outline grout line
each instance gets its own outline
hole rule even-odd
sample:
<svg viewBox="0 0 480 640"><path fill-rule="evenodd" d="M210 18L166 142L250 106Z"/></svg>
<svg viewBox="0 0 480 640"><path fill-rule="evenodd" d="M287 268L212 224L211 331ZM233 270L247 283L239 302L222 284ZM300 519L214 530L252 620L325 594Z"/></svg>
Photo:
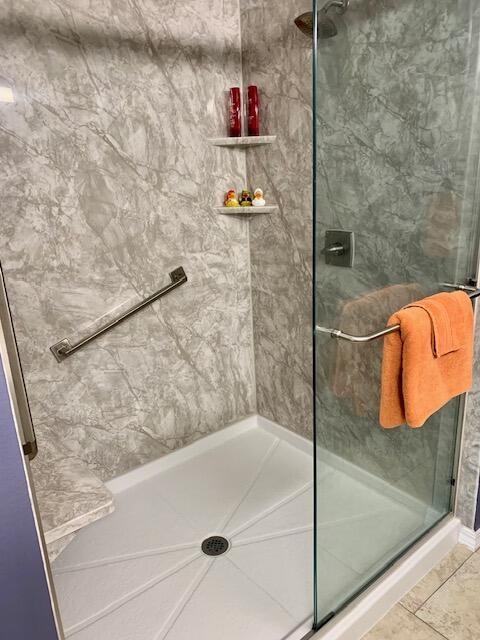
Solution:
<svg viewBox="0 0 480 640"><path fill-rule="evenodd" d="M446 636L444 635L434 627L433 627L428 623L422 620L423 623L432 630L432 631L445 640L451 640ZM420 618L417 619L421 620Z"/></svg>
<svg viewBox="0 0 480 640"><path fill-rule="evenodd" d="M258 389L257 380L259 376L257 374L257 363L255 333L254 309L252 267L252 252L250 235L251 229L251 225L247 224L247 240L248 262L248 268L249 270L248 277L250 311L250 324L251 342L250 346L252 358L251 360L253 368L253 396L255 413L258 415L259 411L258 402ZM245 155L245 167L246 185L248 183L247 160Z"/></svg>
<svg viewBox="0 0 480 640"><path fill-rule="evenodd" d="M228 537L233 538L271 514L302 495L313 487L313 482L308 482L296 491L282 499L270 507L266 509L232 531L230 532Z"/></svg>
<svg viewBox="0 0 480 640"><path fill-rule="evenodd" d="M444 586L448 583L465 564L471 559L475 552L472 552L453 572L453 573L448 576L422 603L422 604L413 612L415 616L419 610ZM438 567L440 563L433 568L431 571ZM422 580L428 576L428 573ZM418 615L417 618L421 619Z"/></svg>
<svg viewBox="0 0 480 640"><path fill-rule="evenodd" d="M65 630L65 635L70 636L90 626L99 620L109 615L138 596L152 588L170 576L175 574L201 557L201 553L197 553L158 576L148 581L148 582L119 598L96 613L70 627Z"/></svg>
<svg viewBox="0 0 480 640"><path fill-rule="evenodd" d="M252 252L250 239L251 225L247 224L246 229L248 264L248 277L250 312L250 332L251 338L250 342L251 358L253 381L253 401L255 413L258 415L257 366L255 336L254 310L252 280ZM245 108L245 74L244 61L243 34L242 23L243 25L241 0L238 0L237 4L239 31L239 51L240 73L241 100L242 108L242 125L244 128L247 123L247 112ZM248 154L240 152L243 156L243 175L245 183L245 187L249 189L249 173Z"/></svg>
<svg viewBox="0 0 480 640"><path fill-rule="evenodd" d="M180 599L175 608L162 626L158 633L155 635L153 640L164 640L170 632L181 614L205 578L214 562L213 558L207 560L198 573L197 573Z"/></svg>
<svg viewBox="0 0 480 640"><path fill-rule="evenodd" d="M261 461L258 469L240 500L222 522L219 524L218 529L223 532L246 499L255 485L269 460L278 447L281 442L279 438L275 438L273 442L268 449Z"/></svg>
<svg viewBox="0 0 480 640"><path fill-rule="evenodd" d="M77 564L54 570L54 576L58 575L77 572L92 568L108 565L120 563L141 558L160 555L168 553L200 547L200 542L191 542L193 543L188 543L155 549L146 550L114 557L102 558L98 560Z"/></svg>
<svg viewBox="0 0 480 640"><path fill-rule="evenodd" d="M397 604L401 607L411 616L415 618L428 627L436 634L445 640L450 640L449 638L445 636L439 631L434 627L427 622L416 616L416 614L410 611L399 601ZM386 615L394 608L392 607Z"/></svg>

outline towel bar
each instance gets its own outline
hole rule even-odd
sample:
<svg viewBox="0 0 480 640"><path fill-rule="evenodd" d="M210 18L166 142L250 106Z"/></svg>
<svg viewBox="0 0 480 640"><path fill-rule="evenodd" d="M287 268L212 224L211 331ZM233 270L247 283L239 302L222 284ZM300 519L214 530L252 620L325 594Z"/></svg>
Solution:
<svg viewBox="0 0 480 640"><path fill-rule="evenodd" d="M178 267L169 274L171 282L167 285L155 293L144 299L121 315L83 339L72 345L68 339L64 339L49 348L59 363L87 344L132 315L179 286L187 282L187 277L183 267Z"/></svg>
<svg viewBox="0 0 480 640"><path fill-rule="evenodd" d="M355 343L365 343L373 341L400 330L400 324L395 324L373 333L363 336L358 336L349 334L337 329L331 329L317 325L315 329L315 333L328 333L333 338L339 339ZM463 285L455 285L455 288L468 292L470 299L473 300L480 296L480 289L473 288ZM453 285L445 285L449 287Z"/></svg>

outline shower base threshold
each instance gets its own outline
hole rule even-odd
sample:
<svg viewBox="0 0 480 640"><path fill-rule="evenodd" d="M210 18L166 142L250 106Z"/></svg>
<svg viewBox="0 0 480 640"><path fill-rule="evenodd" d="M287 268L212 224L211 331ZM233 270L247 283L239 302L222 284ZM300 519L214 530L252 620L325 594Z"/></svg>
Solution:
<svg viewBox="0 0 480 640"><path fill-rule="evenodd" d="M259 416L252 416L108 483L117 507L114 513L82 530L53 564L54 579L66 637L75 640L222 640L301 640L311 627L313 604L313 512L312 443ZM367 567L374 570L381 550L388 552L408 530L414 537L425 516L425 506L380 480L319 449L319 486L323 488L319 506L319 563L327 578L322 583L322 609L330 610L346 592L360 583ZM371 540L370 544L355 548L356 536ZM388 535L378 525L379 513L388 524ZM352 513L351 494L358 496L358 508ZM352 635L334 635L329 638L352 640ZM354 553L343 553L350 546Z"/></svg>
<svg viewBox="0 0 480 640"><path fill-rule="evenodd" d="M333 619L316 633L311 631L305 626L296 634L292 634L287 640L345 640L360 639L382 619L390 609L448 554L459 541L459 535L462 528L460 520L451 515L446 517L407 552L384 574Z"/></svg>

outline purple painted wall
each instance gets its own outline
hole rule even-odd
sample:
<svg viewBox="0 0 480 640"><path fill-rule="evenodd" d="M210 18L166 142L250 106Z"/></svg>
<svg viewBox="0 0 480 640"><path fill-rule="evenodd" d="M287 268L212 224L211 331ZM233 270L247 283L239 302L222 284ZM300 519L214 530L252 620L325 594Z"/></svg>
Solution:
<svg viewBox="0 0 480 640"><path fill-rule="evenodd" d="M27 485L22 464L22 454L18 445L8 394L3 366L0 359L0 638L7 640L57 640L57 636L46 579L29 498Z"/></svg>

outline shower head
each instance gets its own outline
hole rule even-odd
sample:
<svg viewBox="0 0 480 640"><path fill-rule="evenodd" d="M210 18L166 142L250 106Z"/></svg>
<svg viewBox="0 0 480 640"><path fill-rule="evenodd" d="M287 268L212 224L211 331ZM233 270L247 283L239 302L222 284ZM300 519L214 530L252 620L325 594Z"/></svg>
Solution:
<svg viewBox="0 0 480 640"><path fill-rule="evenodd" d="M349 5L349 0L329 0L317 14L317 29L318 39L327 39L337 35L338 31L334 22L327 14L331 7L336 7L338 16L345 13ZM312 38L313 34L313 12L307 12L295 18L295 23L305 36Z"/></svg>
<svg viewBox="0 0 480 640"><path fill-rule="evenodd" d="M322 10L318 12L317 34L319 39L326 39L335 36L337 33L337 29L335 23L325 14L327 13ZM295 22L296 26L301 30L303 34L310 38L313 36L313 16L312 12L308 12L296 17Z"/></svg>
<svg viewBox="0 0 480 640"><path fill-rule="evenodd" d="M337 28L333 20L327 16L326 10L321 10L318 15L317 26L317 34L319 39L327 39L336 36L338 32ZM312 27L312 35L313 33L313 25Z"/></svg>

